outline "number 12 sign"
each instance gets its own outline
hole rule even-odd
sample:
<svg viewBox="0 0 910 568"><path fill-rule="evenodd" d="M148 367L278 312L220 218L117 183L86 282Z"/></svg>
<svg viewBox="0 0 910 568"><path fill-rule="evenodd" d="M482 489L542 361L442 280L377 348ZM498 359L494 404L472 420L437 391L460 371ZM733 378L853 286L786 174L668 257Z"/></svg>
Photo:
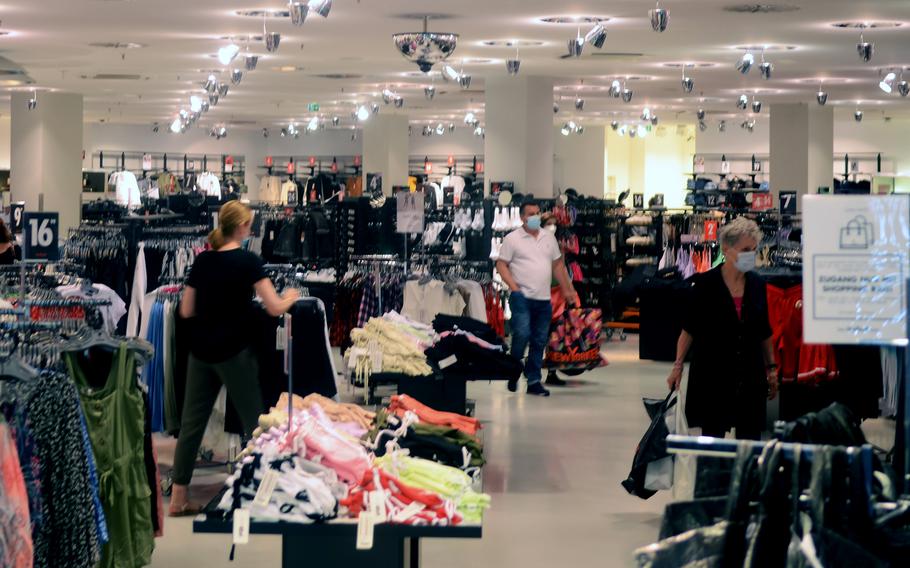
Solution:
<svg viewBox="0 0 910 568"><path fill-rule="evenodd" d="M24 212L24 258L30 260L59 260L59 255L58 241L59 237L59 214L43 212Z"/></svg>

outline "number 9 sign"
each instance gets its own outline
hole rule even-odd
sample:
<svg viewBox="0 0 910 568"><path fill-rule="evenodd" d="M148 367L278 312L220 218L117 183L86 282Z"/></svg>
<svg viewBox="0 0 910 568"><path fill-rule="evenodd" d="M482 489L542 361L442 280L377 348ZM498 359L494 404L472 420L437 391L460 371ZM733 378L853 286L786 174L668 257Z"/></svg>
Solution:
<svg viewBox="0 0 910 568"><path fill-rule="evenodd" d="M24 258L30 260L59 260L59 213L41 213L25 212L23 217L24 223Z"/></svg>

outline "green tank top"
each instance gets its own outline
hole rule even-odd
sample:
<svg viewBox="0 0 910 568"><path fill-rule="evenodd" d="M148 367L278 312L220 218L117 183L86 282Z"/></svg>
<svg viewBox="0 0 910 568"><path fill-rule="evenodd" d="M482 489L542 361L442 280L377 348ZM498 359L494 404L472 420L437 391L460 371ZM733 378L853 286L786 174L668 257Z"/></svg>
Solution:
<svg viewBox="0 0 910 568"><path fill-rule="evenodd" d="M100 496L111 541L103 548L101 568L136 568L150 564L154 545L154 539L150 500L151 494L144 459L145 407L142 395L136 383L136 360L124 342L113 357L107 380L101 388L93 388L75 353L65 353L64 357L70 376L78 389L98 471Z"/></svg>

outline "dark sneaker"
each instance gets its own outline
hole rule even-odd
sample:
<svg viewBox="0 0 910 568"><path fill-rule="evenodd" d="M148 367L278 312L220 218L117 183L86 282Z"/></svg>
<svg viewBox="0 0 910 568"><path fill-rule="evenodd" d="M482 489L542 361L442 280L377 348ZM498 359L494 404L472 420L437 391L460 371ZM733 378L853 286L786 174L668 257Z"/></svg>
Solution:
<svg viewBox="0 0 910 568"><path fill-rule="evenodd" d="M507 386L508 390L513 393L517 391L517 389L518 381L509 380Z"/></svg>
<svg viewBox="0 0 910 568"><path fill-rule="evenodd" d="M555 372L548 374L546 379L545 384L549 386L564 387L568 384L565 380L560 379Z"/></svg>
<svg viewBox="0 0 910 568"><path fill-rule="evenodd" d="M529 385L527 389L527 394L538 396L546 397L550 397L550 391L545 388L544 386L539 383L534 383L536 384Z"/></svg>

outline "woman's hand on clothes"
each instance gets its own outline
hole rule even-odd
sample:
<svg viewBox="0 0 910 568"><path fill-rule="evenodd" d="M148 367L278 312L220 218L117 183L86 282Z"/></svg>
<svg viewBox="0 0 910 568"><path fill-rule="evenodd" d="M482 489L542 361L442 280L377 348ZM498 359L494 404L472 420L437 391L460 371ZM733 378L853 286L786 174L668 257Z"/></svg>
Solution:
<svg viewBox="0 0 910 568"><path fill-rule="evenodd" d="M769 387L769 393L768 400L774 400L777 396L779 388L779 381L776 369L768 370L767 379Z"/></svg>
<svg viewBox="0 0 910 568"><path fill-rule="evenodd" d="M679 389L682 377L682 372L683 368L682 365L674 365L673 369L668 377L667 382L668 387L672 392Z"/></svg>

